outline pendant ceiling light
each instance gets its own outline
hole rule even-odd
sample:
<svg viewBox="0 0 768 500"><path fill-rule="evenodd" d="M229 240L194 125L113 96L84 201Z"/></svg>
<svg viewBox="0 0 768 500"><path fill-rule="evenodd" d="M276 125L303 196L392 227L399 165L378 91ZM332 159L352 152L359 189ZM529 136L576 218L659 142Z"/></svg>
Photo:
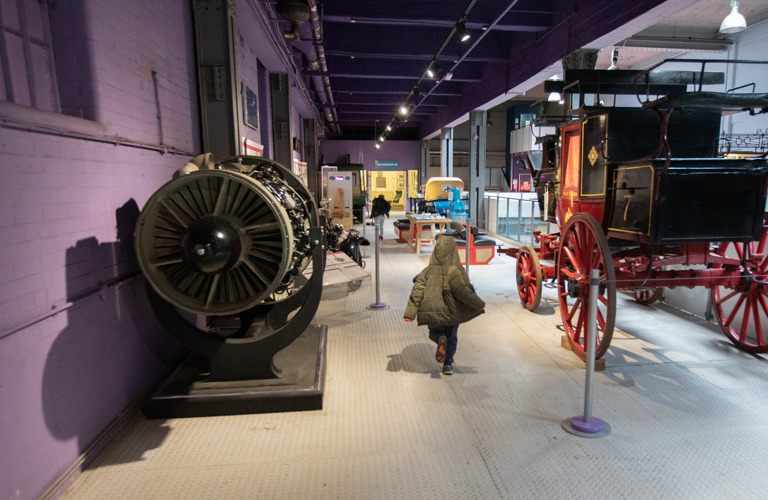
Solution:
<svg viewBox="0 0 768 500"><path fill-rule="evenodd" d="M747 26L744 16L738 12L738 8L739 4L738 0L731 0L731 12L723 21L718 32L728 34L743 31Z"/></svg>

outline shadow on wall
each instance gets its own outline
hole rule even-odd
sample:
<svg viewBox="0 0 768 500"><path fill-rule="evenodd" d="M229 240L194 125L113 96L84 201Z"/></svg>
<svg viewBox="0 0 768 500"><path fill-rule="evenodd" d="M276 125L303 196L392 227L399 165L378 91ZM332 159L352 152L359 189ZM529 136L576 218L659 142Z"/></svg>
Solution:
<svg viewBox="0 0 768 500"><path fill-rule="evenodd" d="M136 201L132 199L116 211L118 241L100 244L94 236L80 241L66 251L67 296L72 305L68 312L66 328L58 334L49 352L44 371L42 398L45 422L52 436L61 442L77 437L79 454L83 452L134 400L142 394L169 365L181 348L160 325L152 312L145 294L145 282L139 272L135 254L133 234L139 211ZM149 449L158 446L165 439L166 432L153 433L154 441L146 443ZM123 457L124 461L140 460L144 450L138 449L133 456Z"/></svg>

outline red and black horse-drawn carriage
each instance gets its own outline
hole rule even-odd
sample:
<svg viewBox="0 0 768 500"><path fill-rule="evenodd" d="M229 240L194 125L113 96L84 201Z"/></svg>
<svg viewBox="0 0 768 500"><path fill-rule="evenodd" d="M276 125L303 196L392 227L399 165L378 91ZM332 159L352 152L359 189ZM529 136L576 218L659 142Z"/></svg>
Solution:
<svg viewBox="0 0 768 500"><path fill-rule="evenodd" d="M520 300L526 309L535 310L539 304L543 285L548 279L556 283L563 324L571 349L584 360L585 354L590 269L600 269L596 347L597 359L609 348L615 321L617 290L632 293L637 301L648 305L659 298L662 287L709 287L714 317L730 341L747 352L768 352L768 223L766 219L767 144L758 145L755 154L723 154L727 140L721 133L722 116L740 112L750 117L768 112L768 93L756 93L754 84L723 92L705 91L712 85L725 89L725 73L705 70L715 64L748 64L750 68L766 67L755 61L728 61L674 60L644 71L566 70L564 82L548 82L548 89L565 93L566 103L554 114L545 112L540 121L556 125L557 133L546 142L542 168L533 173L543 220L557 224L559 232L552 234L534 233L538 248L523 247L506 251L517 258L516 273ZM638 97L634 106L603 106L601 101L612 95L615 102L632 94ZM658 66L673 62L693 69L661 71Z"/></svg>

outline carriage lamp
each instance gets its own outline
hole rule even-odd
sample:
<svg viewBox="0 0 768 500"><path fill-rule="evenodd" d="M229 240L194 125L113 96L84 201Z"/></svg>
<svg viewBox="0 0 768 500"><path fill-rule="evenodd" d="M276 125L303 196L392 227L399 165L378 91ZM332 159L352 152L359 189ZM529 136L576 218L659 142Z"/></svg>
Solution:
<svg viewBox="0 0 768 500"><path fill-rule="evenodd" d="M747 25L744 16L738 12L738 7L739 3L738 0L731 0L731 13L725 17L718 32L727 34L740 32L746 29Z"/></svg>

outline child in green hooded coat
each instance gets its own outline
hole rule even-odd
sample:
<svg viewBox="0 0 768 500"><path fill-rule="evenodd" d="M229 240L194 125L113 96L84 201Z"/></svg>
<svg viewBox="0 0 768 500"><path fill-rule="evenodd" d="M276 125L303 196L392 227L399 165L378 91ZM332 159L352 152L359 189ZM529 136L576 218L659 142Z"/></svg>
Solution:
<svg viewBox="0 0 768 500"><path fill-rule="evenodd" d="M459 324L466 322L484 313L485 302L476 294L467 274L461 264L454 238L446 236L438 238L428 266L415 278L413 288L403 317L407 321L417 320L418 325L427 325L429 330L429 338L437 343L436 360L443 365L443 373L449 375L453 373L452 366L457 346L457 333Z"/></svg>

